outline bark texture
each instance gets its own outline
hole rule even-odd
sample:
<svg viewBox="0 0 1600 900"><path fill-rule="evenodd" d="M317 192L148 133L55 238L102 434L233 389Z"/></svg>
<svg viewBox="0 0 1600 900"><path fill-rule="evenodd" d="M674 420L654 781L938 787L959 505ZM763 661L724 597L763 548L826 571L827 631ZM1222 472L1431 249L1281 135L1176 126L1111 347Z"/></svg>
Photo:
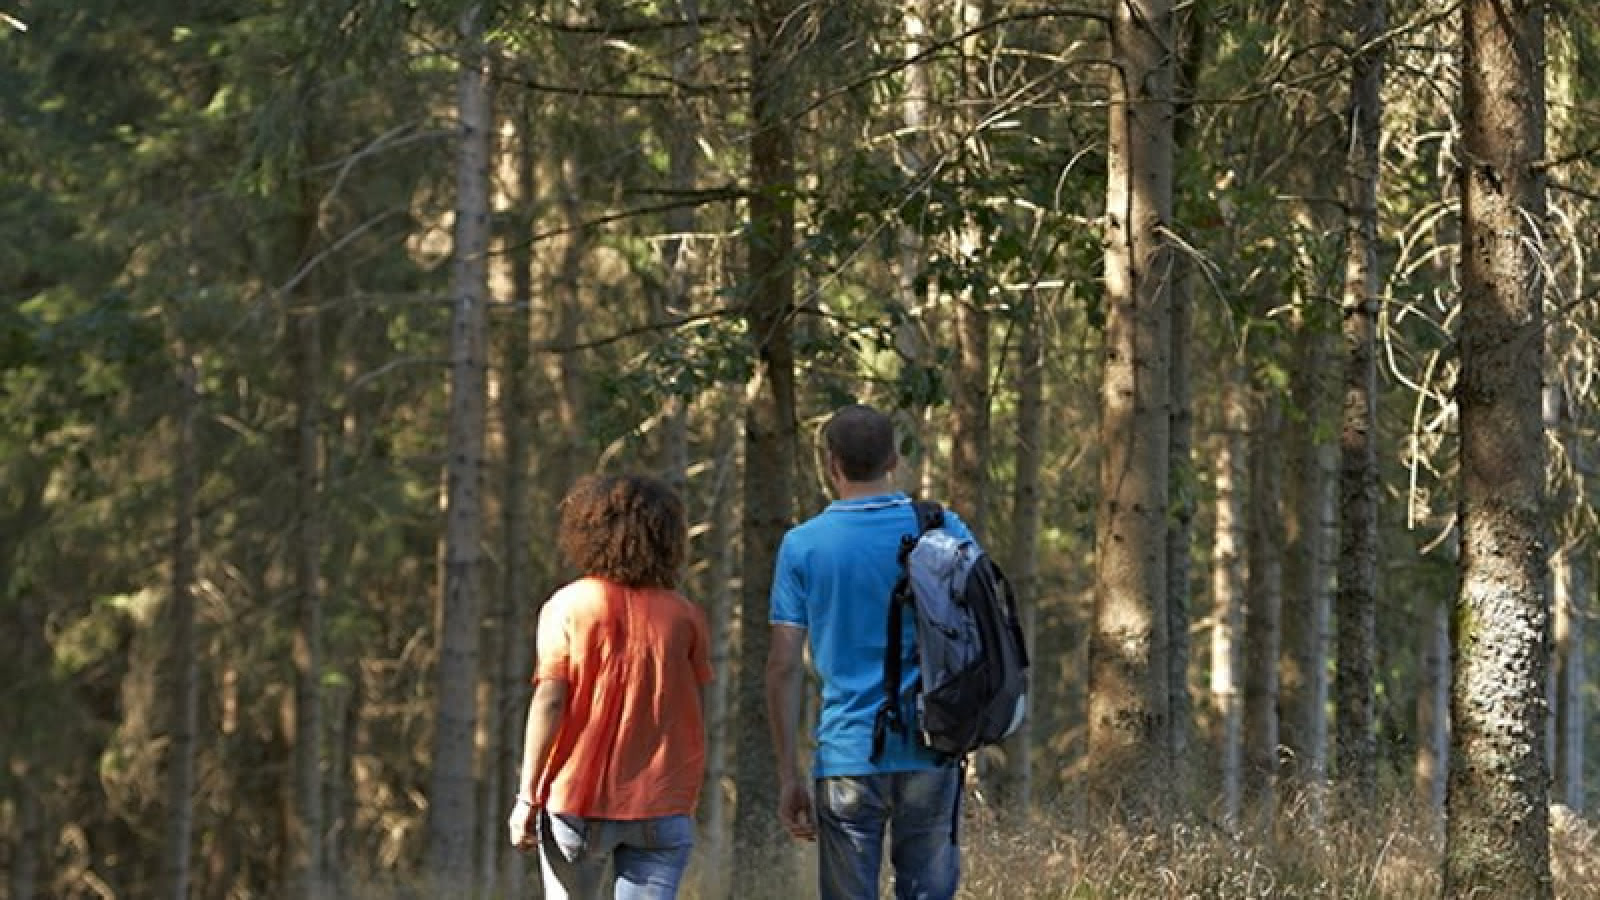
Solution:
<svg viewBox="0 0 1600 900"><path fill-rule="evenodd" d="M1383 46L1379 41L1386 27L1385 0L1361 0L1353 6L1353 30L1359 50L1353 62L1349 121L1350 152L1346 172L1346 251L1343 296L1343 331L1345 339L1345 378L1341 432L1340 497L1341 530L1337 596L1336 771L1350 810L1370 809L1376 798L1375 689L1378 479L1376 445L1376 363L1375 342L1379 287L1376 265L1377 196L1382 108Z"/></svg>
<svg viewBox="0 0 1600 900"><path fill-rule="evenodd" d="M475 6L462 14L461 37L464 55L458 82L459 137L450 354L451 378L446 475L447 502L443 590L436 681L436 706L427 832L427 866L435 890L463 896L471 893L474 871L473 851L476 820L475 740L479 659L483 465L486 419L487 254L490 235L489 170L492 127L482 11Z"/></svg>
<svg viewBox="0 0 1600 900"><path fill-rule="evenodd" d="M1089 795L1092 810L1141 819L1158 812L1168 800L1167 594L1166 535L1168 505L1170 301L1174 260L1163 229L1171 226L1173 174L1173 18L1170 0L1131 0L1115 5L1112 18L1107 208L1105 363L1102 386L1100 497L1097 511L1095 609L1090 638Z"/></svg>
<svg viewBox="0 0 1600 900"><path fill-rule="evenodd" d="M1544 444L1541 396L1543 363L1542 267L1537 256L1544 219L1544 4L1538 0L1467 0L1463 6L1461 371L1456 396L1460 415L1462 579L1453 621L1452 748L1448 785L1444 887L1446 896L1551 897L1547 762L1545 756L1546 681L1550 633L1547 591Z"/></svg>
<svg viewBox="0 0 1600 900"><path fill-rule="evenodd" d="M769 597L778 546L792 519L796 423L791 329L794 299L794 141L789 113L793 59L790 39L797 27L787 0L757 2L750 27L752 130L746 289L747 321L756 359L759 388L746 413L740 665L737 698L737 789L732 896L757 897L794 874L784 862L788 838L779 828L773 804L779 782L765 724L764 665L769 645Z"/></svg>

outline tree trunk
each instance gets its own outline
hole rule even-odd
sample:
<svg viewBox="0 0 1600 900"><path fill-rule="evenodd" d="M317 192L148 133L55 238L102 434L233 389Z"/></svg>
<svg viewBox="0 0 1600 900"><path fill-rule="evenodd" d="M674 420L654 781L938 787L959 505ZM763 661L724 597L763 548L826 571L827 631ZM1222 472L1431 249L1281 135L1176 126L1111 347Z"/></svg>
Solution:
<svg viewBox="0 0 1600 900"><path fill-rule="evenodd" d="M289 855L291 885L295 897L316 900L324 894L323 838L324 834L322 767L323 709L321 682L323 645L321 404L320 400L322 359L320 315L314 298L301 309L290 308L291 354L296 385L295 452L295 534L294 564L297 614L293 634L295 737L293 748L292 806ZM306 256L313 244L315 207L301 214L296 259ZM310 206L310 196L302 198L302 206Z"/></svg>
<svg viewBox="0 0 1600 900"><path fill-rule="evenodd" d="M1585 801L1584 777L1586 716L1584 694L1587 676L1585 630L1587 600L1592 590L1591 540L1584 525L1573 523L1582 507L1588 467L1587 450L1563 388L1559 381L1544 386L1546 426L1560 445L1565 464L1551 467L1557 471L1553 505L1567 524L1560 548L1551 557L1550 585L1553 620L1553 673L1550 683L1549 755L1553 775L1552 799L1581 814Z"/></svg>
<svg viewBox="0 0 1600 900"><path fill-rule="evenodd" d="M505 725L496 769L512 788L490 797L490 803L511 803L521 762L524 718L528 709L532 663L531 613L536 604L532 571L531 450L535 410L530 387L534 376L531 360L533 333L533 261L528 236L532 233L535 198L535 144L527 101L520 102L514 161L515 181L512 187L515 230L507 239L513 305L502 347L505 369L501 400L505 461L502 508L504 549L503 612L502 629L505 637L499 661L499 710L495 713ZM523 853L502 853L497 885L506 897L523 897L526 865ZM502 843L497 829L486 836L491 843ZM496 825L507 811L496 806Z"/></svg>
<svg viewBox="0 0 1600 900"><path fill-rule="evenodd" d="M1162 230L1171 226L1173 173L1172 12L1170 0L1130 0L1116 5L1110 32L1115 65L1111 73L1106 227L1106 292L1105 363L1102 392L1100 495L1097 513L1095 614L1090 640L1089 783L1091 807L1139 819L1157 814L1165 804L1168 792L1167 625L1166 531L1168 503L1170 299L1173 259Z"/></svg>
<svg viewBox="0 0 1600 900"><path fill-rule="evenodd" d="M1435 824L1443 823L1449 748L1450 646L1449 630L1450 604L1442 598L1434 598L1424 605L1426 618L1422 623L1416 730L1418 747L1414 775L1414 786L1417 797L1425 806L1428 821Z"/></svg>
<svg viewBox="0 0 1600 900"><path fill-rule="evenodd" d="M1221 397L1222 427L1215 459L1214 482L1216 500L1212 579L1213 619L1210 666L1212 703L1219 723L1217 741L1222 823L1230 830L1238 825L1241 801L1242 699L1240 664L1247 571L1246 558L1248 527L1245 502L1248 473L1247 446L1248 414L1243 389L1243 375L1236 361L1227 360Z"/></svg>
<svg viewBox="0 0 1600 900"><path fill-rule="evenodd" d="M965 287L955 298L955 377L951 386L950 455L948 503L963 519L980 541L984 540L987 521L989 483L988 472L990 442L989 317L987 294ZM964 263L976 264L981 252L981 236L976 225L969 220L954 237L958 256ZM972 86L980 81L970 70L980 64L975 37L962 42L962 82ZM965 31L982 19L977 0L957 0L958 22ZM960 128L968 130L970 114L963 114Z"/></svg>
<svg viewBox="0 0 1600 900"><path fill-rule="evenodd" d="M486 420L487 269L489 234L488 174L492 126L482 10L474 5L463 13L460 32L464 56L459 75L460 143L458 161L455 236L454 302L451 321L451 385L448 440L445 564L436 683L436 710L428 811L427 866L436 891L465 896L472 892L477 787L474 772L479 656L483 462Z"/></svg>
<svg viewBox="0 0 1600 900"><path fill-rule="evenodd" d="M1251 475L1249 503L1249 569L1245 617L1244 672L1242 822L1248 830L1270 838L1274 821L1279 741L1278 702L1282 596L1281 514L1282 470L1280 426L1282 402L1272 386L1265 386L1258 398L1251 435Z"/></svg>
<svg viewBox="0 0 1600 900"><path fill-rule="evenodd" d="M901 57L905 62L905 92L900 107L906 135L896 145L902 177L920 184L929 164L931 123L929 114L934 92L932 60L922 56L930 42L929 28L934 16L932 0L904 0L902 11L903 48ZM926 384L923 373L931 363L930 324L923 319L929 290L921 281L927 250L923 235L915 228L903 224L898 231L900 263L897 270L900 301L906 311L905 320L896 326L896 344L904 367L912 372L913 383L920 388ZM902 457L900 483L913 493L921 492L929 450L927 442L928 396L920 389L911 393L913 399L901 415L912 440L913 452Z"/></svg>
<svg viewBox="0 0 1600 900"><path fill-rule="evenodd" d="M1281 740L1288 758L1294 791L1299 793L1313 824L1324 820L1327 770L1330 632L1335 589L1333 552L1338 542L1337 506L1339 446L1327 438L1337 409L1339 357L1331 317L1322 312L1323 303L1312 299L1299 326L1299 361L1293 387L1295 403L1303 416L1285 436L1296 459L1289 469L1294 479L1290 512L1292 537L1285 568L1284 665L1281 692Z"/></svg>
<svg viewBox="0 0 1600 900"><path fill-rule="evenodd" d="M1191 547L1196 506L1196 473L1193 455L1193 415L1190 386L1191 298L1191 274L1188 264L1181 264L1173 289L1170 382L1172 409L1169 438L1171 517L1166 541L1168 658L1167 700L1170 725L1168 751L1175 796L1181 806L1186 806L1190 787L1189 742L1191 707L1188 686L1188 673L1191 650Z"/></svg>
<svg viewBox="0 0 1600 900"><path fill-rule="evenodd" d="M701 802L701 823L704 842L701 896L718 899L729 897L727 879L728 849L727 800L724 785L728 772L730 683L735 669L731 655L735 540L736 486L734 479L739 471L737 416L731 409L718 414L714 450L718 464L714 469L705 557L707 561L705 584L700 593L706 598L710 630L711 658L715 679L706 692L707 707L704 712L707 732L705 779Z"/></svg>
<svg viewBox="0 0 1600 900"><path fill-rule="evenodd" d="M1038 542L1042 508L1040 492L1044 444L1044 391L1042 334L1044 307L1034 299L1023 307L1017 366L1016 444L1011 547L1012 557L1007 566L1019 606L1027 647L1036 648L1035 640L1040 577ZM1008 799L1009 808L1025 818L1033 804L1033 739L1037 710L1030 710L1019 731L1004 745L1007 767L1002 794Z"/></svg>
<svg viewBox="0 0 1600 900"><path fill-rule="evenodd" d="M198 674L194 590L197 563L194 537L198 483L195 427L198 410L198 376L194 361L186 357L179 361L179 407L173 463L175 521L171 546L172 582L167 614L170 639L165 696L168 702L167 757L165 781L166 817L161 865L162 895L170 900L188 900L190 893L198 703Z"/></svg>
<svg viewBox="0 0 1600 900"><path fill-rule="evenodd" d="M1586 602L1592 588L1590 560L1585 542L1580 540L1560 550L1552 560L1552 605L1554 609L1555 689L1554 717L1556 726L1553 799L1577 813L1583 812L1585 801L1584 783L1586 707L1583 694L1586 686L1585 634Z"/></svg>
<svg viewBox="0 0 1600 900"><path fill-rule="evenodd" d="M1448 783L1444 891L1449 898L1487 895L1536 899L1552 897L1548 831L1548 770L1544 750L1549 629L1546 589L1545 455L1541 403L1543 344L1541 229L1544 221L1544 5L1542 1L1466 0L1463 8L1461 326L1459 383L1462 576L1458 604L1452 620L1452 755Z"/></svg>
<svg viewBox="0 0 1600 900"><path fill-rule="evenodd" d="M1193 450L1194 414L1191 381L1191 342L1194 338L1192 301L1195 271L1189 261L1179 258L1172 290L1172 315L1170 345L1170 381L1169 488L1172 513L1167 538L1167 574L1169 755L1175 795L1184 811L1188 808L1192 776L1189 744L1193 717L1188 682L1192 645L1190 631L1193 616L1192 551L1198 480ZM1180 30L1181 66L1177 74L1174 102L1174 155L1181 155L1196 134L1193 104L1207 47L1208 5L1200 0L1182 16Z"/></svg>
<svg viewBox="0 0 1600 900"><path fill-rule="evenodd" d="M668 234L661 247L667 285L658 315L667 322L683 319L691 310L691 289L696 280L695 251L690 239L696 225L696 210L684 204L664 213ZM697 122L691 96L679 93L664 126L668 148L669 180L672 190L680 196L687 196L696 186L698 169ZM689 412L689 397L674 393L667 399L662 432L660 471L664 479L682 495L687 489ZM672 69L677 84L688 84L694 76L698 57L699 27L688 27L685 41L673 56ZM697 23L700 14L698 0L677 0L677 9L680 20Z"/></svg>
<svg viewBox="0 0 1600 900"><path fill-rule="evenodd" d="M1353 28L1360 51L1353 60L1349 123L1350 149L1346 173L1347 241L1342 304L1346 359L1341 437L1340 506L1341 535L1337 603L1336 764L1341 790L1351 812L1371 809L1376 801L1376 751L1374 717L1376 633L1375 613L1378 570L1375 329L1379 287L1376 256L1377 198L1381 125L1386 0L1361 0L1354 8Z"/></svg>
<svg viewBox="0 0 1600 900"><path fill-rule="evenodd" d="M758 390L746 413L740 665L737 698L737 798L734 838L733 897L751 897L770 892L772 885L794 883L786 836L778 826L771 799L777 796L778 778L765 724L764 665L769 645L769 597L778 547L791 521L796 427L791 319L794 301L794 143L790 100L795 32L800 26L786 0L756 2L750 29L751 100L750 183L746 289L748 293L748 327L757 361Z"/></svg>

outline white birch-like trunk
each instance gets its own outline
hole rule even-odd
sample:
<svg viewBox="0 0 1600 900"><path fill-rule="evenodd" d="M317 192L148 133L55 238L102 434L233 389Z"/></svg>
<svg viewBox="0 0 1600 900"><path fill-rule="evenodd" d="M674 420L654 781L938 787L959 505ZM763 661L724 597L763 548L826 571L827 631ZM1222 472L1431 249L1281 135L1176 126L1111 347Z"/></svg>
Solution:
<svg viewBox="0 0 1600 900"><path fill-rule="evenodd" d="M1241 373L1230 359L1222 390L1222 429L1217 443L1213 474L1215 497L1213 555L1211 578L1213 604L1210 655L1210 696L1219 725L1216 736L1220 800L1219 818L1226 828L1233 829L1239 824L1242 778L1242 696L1240 664L1243 633L1243 612L1247 570L1248 521L1245 504L1248 475L1247 429L1248 418Z"/></svg>

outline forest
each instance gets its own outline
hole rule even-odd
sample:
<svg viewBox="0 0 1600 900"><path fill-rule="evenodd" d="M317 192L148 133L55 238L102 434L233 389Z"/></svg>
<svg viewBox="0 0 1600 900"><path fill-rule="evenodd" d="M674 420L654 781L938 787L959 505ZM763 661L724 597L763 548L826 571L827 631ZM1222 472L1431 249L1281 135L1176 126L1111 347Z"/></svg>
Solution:
<svg viewBox="0 0 1600 900"><path fill-rule="evenodd" d="M829 502L817 430L835 408L858 400L892 412L900 432L900 486L956 509L1015 584L1033 659L1031 713L1023 732L977 758L963 808L964 898L1600 898L1600 627L1596 627L1600 309L1600 6L1585 0L834 0L0 0L0 872L0 899L536 897L537 867L507 843L540 603L571 577L552 536L565 490L586 472L651 472L683 494L692 525L685 593L708 613L714 652L706 774L687 896L704 900L812 897L814 858L779 829L762 683L773 560L783 532Z"/></svg>

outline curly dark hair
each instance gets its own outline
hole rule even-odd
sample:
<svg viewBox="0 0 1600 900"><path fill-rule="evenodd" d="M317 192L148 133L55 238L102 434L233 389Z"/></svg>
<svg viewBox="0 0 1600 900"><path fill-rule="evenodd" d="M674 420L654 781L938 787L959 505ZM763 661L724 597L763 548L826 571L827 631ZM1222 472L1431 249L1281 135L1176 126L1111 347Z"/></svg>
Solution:
<svg viewBox="0 0 1600 900"><path fill-rule="evenodd" d="M647 476L625 475L617 476L586 476L578 480L562 502L558 545L571 564L586 575L600 577L631 587L676 587L687 553L687 521L684 503L666 483Z"/></svg>

